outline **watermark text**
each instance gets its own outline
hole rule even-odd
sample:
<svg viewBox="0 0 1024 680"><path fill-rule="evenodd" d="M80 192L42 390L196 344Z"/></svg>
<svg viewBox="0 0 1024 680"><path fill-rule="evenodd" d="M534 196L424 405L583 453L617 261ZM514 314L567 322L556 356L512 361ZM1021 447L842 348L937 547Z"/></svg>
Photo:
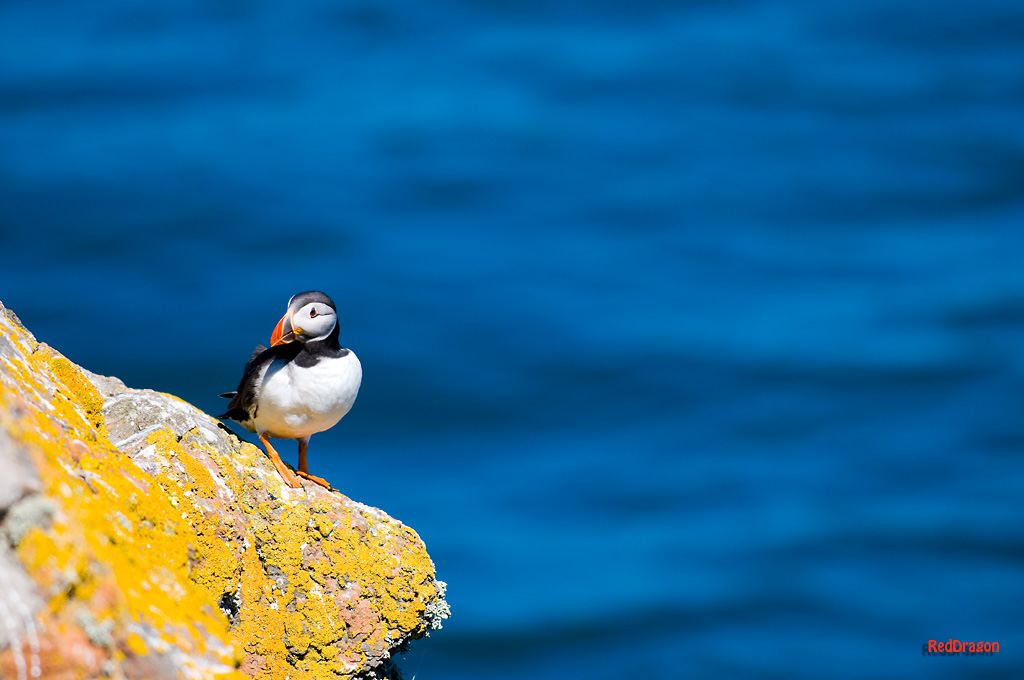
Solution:
<svg viewBox="0 0 1024 680"><path fill-rule="evenodd" d="M930 640L922 645L922 655L937 655L974 656L978 655L991 656L999 652L999 642L968 641L964 642L952 638L945 641Z"/></svg>

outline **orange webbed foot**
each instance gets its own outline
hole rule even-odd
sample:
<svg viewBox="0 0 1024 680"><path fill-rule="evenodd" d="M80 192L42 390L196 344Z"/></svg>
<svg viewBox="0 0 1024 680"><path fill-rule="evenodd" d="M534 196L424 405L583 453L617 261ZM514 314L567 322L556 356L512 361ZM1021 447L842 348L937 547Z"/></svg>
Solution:
<svg viewBox="0 0 1024 680"><path fill-rule="evenodd" d="M308 480L330 491L335 491L328 482L324 479L311 474L305 471L300 470L296 472L298 476Z"/></svg>

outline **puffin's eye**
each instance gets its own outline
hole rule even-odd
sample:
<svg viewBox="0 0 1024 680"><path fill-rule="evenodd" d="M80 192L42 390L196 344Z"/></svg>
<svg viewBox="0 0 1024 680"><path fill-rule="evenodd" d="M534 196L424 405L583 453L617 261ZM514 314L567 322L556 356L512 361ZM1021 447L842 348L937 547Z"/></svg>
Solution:
<svg viewBox="0 0 1024 680"><path fill-rule="evenodd" d="M310 318L314 318L318 315L315 308L314 308L310 310Z"/></svg>

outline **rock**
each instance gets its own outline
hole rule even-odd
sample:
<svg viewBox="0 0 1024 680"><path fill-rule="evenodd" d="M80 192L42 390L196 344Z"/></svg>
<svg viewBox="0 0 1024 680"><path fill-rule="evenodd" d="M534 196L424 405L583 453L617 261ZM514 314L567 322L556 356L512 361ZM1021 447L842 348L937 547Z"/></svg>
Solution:
<svg viewBox="0 0 1024 680"><path fill-rule="evenodd" d="M149 679L254 678L295 680L398 677L389 656L439 625L448 614L444 588L417 533L383 512L306 482L303 490L286 487L263 452L237 438L207 414L170 395L127 388L118 380L89 373L35 338L0 304L0 511L5 541L0 539L0 678L74 680L81 678Z"/></svg>

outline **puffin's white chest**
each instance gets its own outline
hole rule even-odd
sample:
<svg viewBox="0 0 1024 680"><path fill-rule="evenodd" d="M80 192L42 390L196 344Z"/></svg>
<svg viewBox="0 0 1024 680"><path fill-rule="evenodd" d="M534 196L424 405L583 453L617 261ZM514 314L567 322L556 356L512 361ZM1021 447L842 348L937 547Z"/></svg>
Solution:
<svg viewBox="0 0 1024 680"><path fill-rule="evenodd" d="M274 361L262 376L258 396L258 406L253 422L257 432L265 432L274 438L301 438L332 428L351 408L356 398L361 381L361 365L354 352L349 351L344 357L321 360L311 367L301 367L292 362Z"/></svg>

